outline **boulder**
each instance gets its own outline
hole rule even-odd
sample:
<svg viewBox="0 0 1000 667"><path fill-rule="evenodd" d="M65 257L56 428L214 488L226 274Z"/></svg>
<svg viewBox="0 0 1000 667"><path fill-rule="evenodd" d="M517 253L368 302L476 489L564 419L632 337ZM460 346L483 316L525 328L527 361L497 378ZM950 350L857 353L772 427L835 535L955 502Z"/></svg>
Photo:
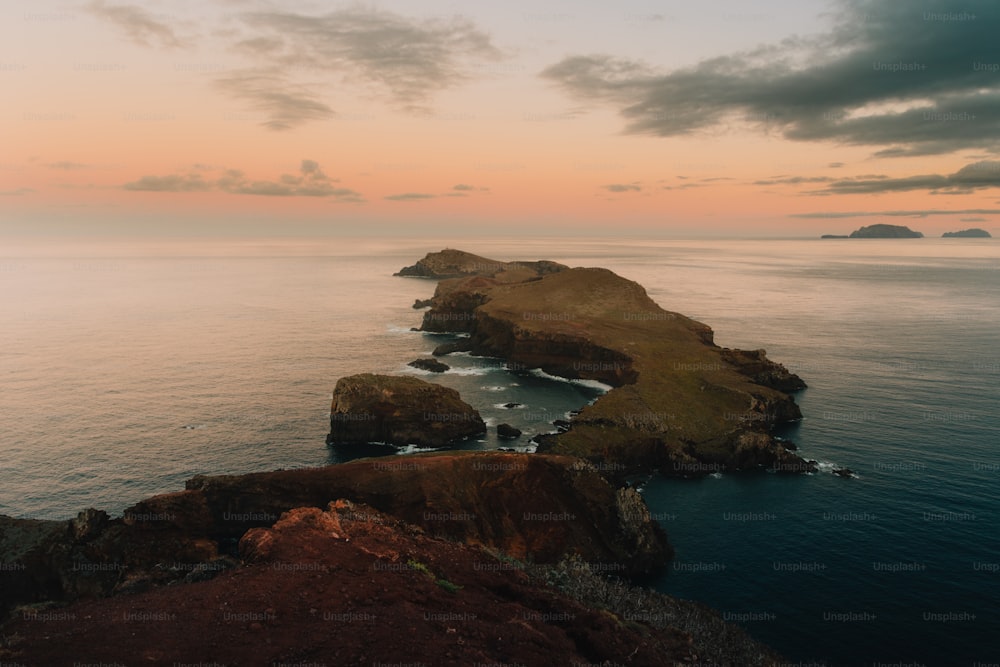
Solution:
<svg viewBox="0 0 1000 667"><path fill-rule="evenodd" d="M523 434L521 430L508 424L504 423L498 425L496 428L498 437L504 439L514 439L519 437Z"/></svg>
<svg viewBox="0 0 1000 667"><path fill-rule="evenodd" d="M408 366L437 373L442 373L450 369L450 366L433 358L421 358L408 363Z"/></svg>

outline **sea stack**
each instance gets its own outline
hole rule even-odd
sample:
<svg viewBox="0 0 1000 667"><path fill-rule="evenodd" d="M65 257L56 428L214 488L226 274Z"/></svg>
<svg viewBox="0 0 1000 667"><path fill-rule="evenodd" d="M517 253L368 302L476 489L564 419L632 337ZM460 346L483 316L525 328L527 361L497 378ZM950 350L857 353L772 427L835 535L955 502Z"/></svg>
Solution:
<svg viewBox="0 0 1000 667"><path fill-rule="evenodd" d="M456 390L411 377L365 374L341 378L334 389L330 415L331 428L326 444L347 444L380 443L402 446L410 444L425 447L443 447L486 432L486 426L477 410L462 400Z"/></svg>

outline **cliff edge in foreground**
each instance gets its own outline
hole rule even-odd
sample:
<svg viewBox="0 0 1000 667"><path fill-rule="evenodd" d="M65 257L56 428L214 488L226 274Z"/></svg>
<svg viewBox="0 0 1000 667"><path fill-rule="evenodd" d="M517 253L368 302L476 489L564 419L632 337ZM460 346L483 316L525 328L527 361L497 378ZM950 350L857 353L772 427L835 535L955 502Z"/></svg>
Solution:
<svg viewBox="0 0 1000 667"><path fill-rule="evenodd" d="M0 660L20 665L105 664L172 666L183 664L265 665L290 664L362 665L550 665L615 664L652 667L699 664L777 665L781 658L703 606L604 581L571 563L555 568L541 568L481 548L434 537L371 506L339 499L323 507L300 507L284 513L274 525L245 532L238 546L244 565L204 582L158 588L134 595L83 601L68 607L29 611L5 628Z"/></svg>

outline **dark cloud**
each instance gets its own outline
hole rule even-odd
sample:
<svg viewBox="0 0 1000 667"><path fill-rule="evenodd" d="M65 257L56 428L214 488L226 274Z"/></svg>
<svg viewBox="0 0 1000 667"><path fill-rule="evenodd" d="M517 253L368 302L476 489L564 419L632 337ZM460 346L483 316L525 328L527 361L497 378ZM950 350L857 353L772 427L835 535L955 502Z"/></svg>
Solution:
<svg viewBox="0 0 1000 667"><path fill-rule="evenodd" d="M634 183L629 184L612 184L601 186L605 189L611 192L620 193L634 191L639 193L642 189L641 185Z"/></svg>
<svg viewBox="0 0 1000 667"><path fill-rule="evenodd" d="M867 217L906 217L923 218L936 215L955 215L972 214L981 215L1000 214L1000 209L977 209L945 210L931 209L929 210L897 210L862 212L819 212L792 214L788 217L807 219L833 219Z"/></svg>
<svg viewBox="0 0 1000 667"><path fill-rule="evenodd" d="M334 111L317 97L314 92L303 86L290 83L285 77L273 71L242 71L233 73L216 81L216 85L224 92L238 99L249 102L253 109L266 115L267 119L261 124L269 129L278 131L291 129L310 121L328 119L334 117Z"/></svg>
<svg viewBox="0 0 1000 667"><path fill-rule="evenodd" d="M136 181L127 183L122 186L125 190L138 191L167 192L203 192L213 189L213 184L204 181L199 174L175 174L164 176L145 176Z"/></svg>
<svg viewBox="0 0 1000 667"><path fill-rule="evenodd" d="M864 194L921 190L942 194L968 194L980 189L1000 187L1000 161L981 161L964 166L958 171L949 175L928 174L897 178L890 178L883 176L873 176L834 180L824 189L813 194Z"/></svg>
<svg viewBox="0 0 1000 667"><path fill-rule="evenodd" d="M20 196L32 193L36 190L29 188L25 187L21 187L13 190L0 190L0 196Z"/></svg>
<svg viewBox="0 0 1000 667"><path fill-rule="evenodd" d="M659 136L679 136L721 126L735 120L754 122L793 140L876 146L881 157L939 154L973 148L995 153L1000 149L1000 43L1000 5L993 0L928 0L918 3L871 0L837 0L832 30L820 36L790 39L750 51L708 59L686 69L662 73L642 63L601 55L573 55L545 69L541 74L577 98L615 105L626 120L626 132Z"/></svg>
<svg viewBox="0 0 1000 667"><path fill-rule="evenodd" d="M466 184L456 184L452 189L456 191L473 191L477 189L473 186Z"/></svg>
<svg viewBox="0 0 1000 667"><path fill-rule="evenodd" d="M390 201L413 201L431 199L437 196L433 194L421 193L401 193L403 194L390 195L383 198Z"/></svg>
<svg viewBox="0 0 1000 667"><path fill-rule="evenodd" d="M152 46L156 44L170 48L177 48L183 46L183 42L177 35L174 29L160 16L151 14L141 7L134 5L109 5L103 0L94 0L85 8L92 14L115 25L120 29L134 42L144 46Z"/></svg>
<svg viewBox="0 0 1000 667"><path fill-rule="evenodd" d="M961 218L960 221L963 222L987 222L988 220L987 218L977 217L971 217L967 218Z"/></svg>
<svg viewBox="0 0 1000 667"><path fill-rule="evenodd" d="M335 185L338 181L327 176L317 162L310 160L302 160L298 174L286 174L273 181L248 179L242 170L228 169L215 181L206 181L197 173L162 176L145 176L137 181L125 184L123 188L127 190L171 192L191 192L219 190L233 194L248 195L295 197L328 197L343 202L364 202L363 197L356 191Z"/></svg>
<svg viewBox="0 0 1000 667"><path fill-rule="evenodd" d="M489 36L465 18L415 20L393 13L361 7L351 7L320 15L310 15L284 11L250 12L241 15L242 22L256 35L239 42L235 48L272 66L331 74L346 79L372 83L400 108L412 111L426 111L429 98L435 93L454 86L471 77L472 65L476 61L499 59L500 53L492 44Z"/></svg>
<svg viewBox="0 0 1000 667"><path fill-rule="evenodd" d="M827 165L829 169L830 168L840 168L845 166L845 163L841 162L832 162Z"/></svg>

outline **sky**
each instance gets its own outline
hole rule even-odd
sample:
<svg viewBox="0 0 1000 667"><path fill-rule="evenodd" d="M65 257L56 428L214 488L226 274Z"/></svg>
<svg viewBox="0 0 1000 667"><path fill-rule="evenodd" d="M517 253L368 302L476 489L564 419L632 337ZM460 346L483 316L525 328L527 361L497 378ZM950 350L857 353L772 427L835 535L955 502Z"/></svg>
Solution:
<svg viewBox="0 0 1000 667"><path fill-rule="evenodd" d="M0 235L162 235L597 234L609 232L652 236L811 237L877 223L905 224L930 236L974 226L1000 232L1000 4L993 0L766 0L569 2L412 0L366 3L295 0L173 0L169 3L128 0L0 0Z"/></svg>

